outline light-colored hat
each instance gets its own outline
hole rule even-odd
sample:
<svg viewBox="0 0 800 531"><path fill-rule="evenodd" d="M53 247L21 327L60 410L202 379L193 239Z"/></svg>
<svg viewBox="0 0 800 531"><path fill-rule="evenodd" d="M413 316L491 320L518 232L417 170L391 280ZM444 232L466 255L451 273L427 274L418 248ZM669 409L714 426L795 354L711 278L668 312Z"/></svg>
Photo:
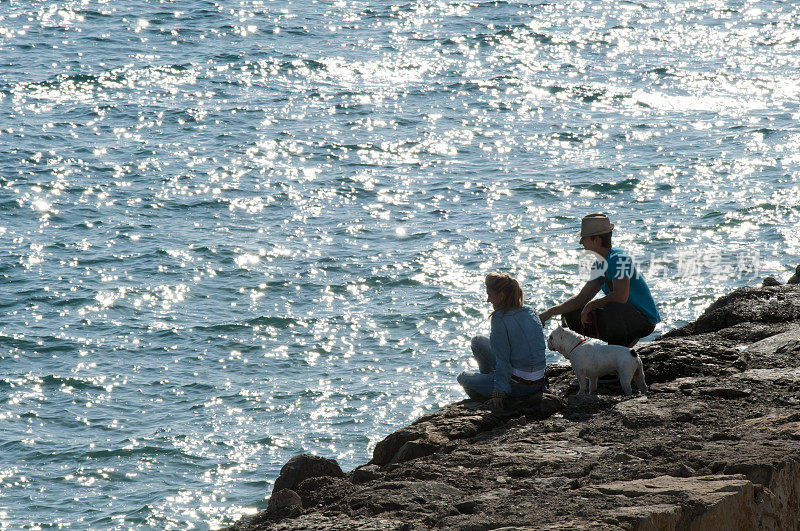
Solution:
<svg viewBox="0 0 800 531"><path fill-rule="evenodd" d="M581 224L581 230L578 234L579 237L586 237L595 236L611 232L614 228L614 224L610 223L608 216L604 214L599 213L587 215L583 218Z"/></svg>

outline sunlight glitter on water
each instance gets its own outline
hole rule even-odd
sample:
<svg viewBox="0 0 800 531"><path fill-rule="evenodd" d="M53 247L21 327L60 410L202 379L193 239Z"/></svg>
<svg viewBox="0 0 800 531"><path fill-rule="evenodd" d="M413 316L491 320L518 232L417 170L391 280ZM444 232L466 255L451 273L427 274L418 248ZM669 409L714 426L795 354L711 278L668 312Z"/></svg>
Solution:
<svg viewBox="0 0 800 531"><path fill-rule="evenodd" d="M212 6L181 0L168 7L152 2L45 2L34 11L15 1L0 9L0 43L9 66L2 70L0 188L4 211L0 268L6 287L0 294L3 385L13 389L0 411L8 423L8 458L17 463L42 458L42 468L0 465L13 476L0 489L16 510L0 517L9 526L53 522L26 502L32 496L62 508L63 522L79 526L185 528L223 525L262 504L281 465L294 453L311 452L338 458L346 469L363 463L378 440L417 416L463 396L453 377L470 364L469 337L489 329L482 279L489 270L509 270L522 280L529 303L541 309L575 292L579 253L575 233L582 214L606 210L620 227L615 241L639 258L665 317L659 332L693 319L716 295L759 280L755 271L736 274L737 261L758 255L760 272L785 276L800 256L800 135L797 131L797 8L789 3L757 2L741 12L717 2L663 2L646 6L599 0L547 4L435 2L371 3L220 2Z"/></svg>

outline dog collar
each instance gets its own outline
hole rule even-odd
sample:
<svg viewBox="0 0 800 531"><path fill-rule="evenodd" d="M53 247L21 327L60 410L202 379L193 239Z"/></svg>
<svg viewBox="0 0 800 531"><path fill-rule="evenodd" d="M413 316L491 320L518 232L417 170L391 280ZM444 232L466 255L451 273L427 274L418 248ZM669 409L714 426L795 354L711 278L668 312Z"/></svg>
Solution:
<svg viewBox="0 0 800 531"><path fill-rule="evenodd" d="M586 338L583 338L580 342L573 347L568 354L568 355L570 354L582 344L585 342L586 342Z"/></svg>

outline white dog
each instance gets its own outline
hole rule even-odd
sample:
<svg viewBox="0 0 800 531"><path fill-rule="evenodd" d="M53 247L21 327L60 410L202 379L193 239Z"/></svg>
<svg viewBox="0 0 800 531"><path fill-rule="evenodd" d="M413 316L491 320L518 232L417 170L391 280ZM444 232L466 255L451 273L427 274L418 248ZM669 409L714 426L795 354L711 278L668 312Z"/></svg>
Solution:
<svg viewBox="0 0 800 531"><path fill-rule="evenodd" d="M635 351L624 346L608 345L596 339L586 338L570 330L558 326L548 337L547 345L550 350L557 351L570 361L572 367L577 377L580 388L578 395L586 394L588 380L588 394L596 392L598 377L617 371L620 383L625 395L632 394L631 382L632 378L641 392L646 394L647 388L643 371L642 361Z"/></svg>

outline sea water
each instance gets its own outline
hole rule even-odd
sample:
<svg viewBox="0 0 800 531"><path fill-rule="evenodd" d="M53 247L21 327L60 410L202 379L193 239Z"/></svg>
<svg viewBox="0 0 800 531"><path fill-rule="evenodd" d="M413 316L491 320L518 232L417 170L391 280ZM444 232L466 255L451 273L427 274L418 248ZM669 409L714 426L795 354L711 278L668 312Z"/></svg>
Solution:
<svg viewBox="0 0 800 531"><path fill-rule="evenodd" d="M664 317L653 336L694 319L717 296L772 274L785 280L800 259L800 13L797 2L674 0L454 1L120 0L2 1L0 11L0 527L213 529L262 508L280 468L293 455L304 452L335 458L347 470L367 461L376 442L420 415L464 397L454 377L470 366L469 337L489 331L482 277L489 271L509 271L521 280L529 304L541 310L577 292L583 284L577 233L582 215L606 211L616 225L615 243L635 256Z"/></svg>

